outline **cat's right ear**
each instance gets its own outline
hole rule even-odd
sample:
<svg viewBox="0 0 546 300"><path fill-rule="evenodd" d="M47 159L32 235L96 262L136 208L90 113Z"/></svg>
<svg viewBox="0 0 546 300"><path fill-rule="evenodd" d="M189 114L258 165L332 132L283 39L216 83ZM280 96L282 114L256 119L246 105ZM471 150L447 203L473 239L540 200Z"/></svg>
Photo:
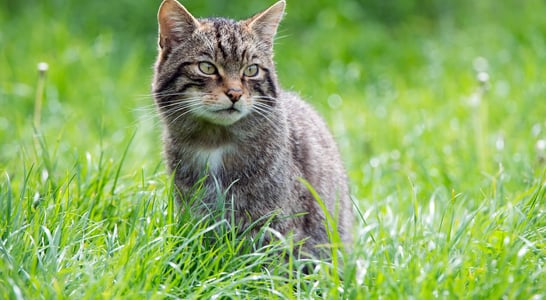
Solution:
<svg viewBox="0 0 546 300"><path fill-rule="evenodd" d="M264 11L255 15L248 20L244 21L249 28L260 38L266 43L273 45L273 39L276 33L279 24L282 18L286 4L285 0L280 0Z"/></svg>
<svg viewBox="0 0 546 300"><path fill-rule="evenodd" d="M159 45L161 49L172 48L181 42L185 36L191 35L199 26L198 20L191 15L185 7L175 0L164 0L161 5L158 12L159 32Z"/></svg>

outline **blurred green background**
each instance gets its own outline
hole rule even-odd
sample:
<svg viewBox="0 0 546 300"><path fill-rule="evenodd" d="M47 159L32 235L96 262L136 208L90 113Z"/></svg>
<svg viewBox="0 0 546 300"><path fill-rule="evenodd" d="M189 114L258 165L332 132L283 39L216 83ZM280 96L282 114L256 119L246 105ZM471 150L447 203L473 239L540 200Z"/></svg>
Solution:
<svg viewBox="0 0 546 300"><path fill-rule="evenodd" d="M544 172L544 148L541 143L546 139L546 41L546 2L537 0L521 1L442 1L438 0L358 1L289 1L276 44L276 62L282 87L299 92L325 116L338 140L353 182L353 192L364 202L386 197L403 187L415 185L418 196L428 197L439 190L449 194L451 189L477 196L501 172L508 174L503 180L517 189L528 186ZM0 168L15 177L21 168L39 162L32 125L38 80L37 63L48 62L40 129L36 132L46 140L58 170L62 172L87 154L102 154L114 160L119 157L132 134L137 132L128 155L127 172L142 169L155 171L160 163L160 127L150 97L150 83L156 52L156 14L160 1L22 1L0 0ZM271 5L273 1L207 1L182 2L196 17L221 16L244 18ZM487 72L490 79L482 92L476 71Z"/></svg>

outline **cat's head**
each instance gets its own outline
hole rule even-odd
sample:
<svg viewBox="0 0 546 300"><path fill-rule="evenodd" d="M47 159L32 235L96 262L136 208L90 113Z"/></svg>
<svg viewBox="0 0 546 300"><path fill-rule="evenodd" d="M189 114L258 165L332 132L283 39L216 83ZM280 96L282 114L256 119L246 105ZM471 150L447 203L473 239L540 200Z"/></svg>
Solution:
<svg viewBox="0 0 546 300"><path fill-rule="evenodd" d="M284 11L285 2L281 0L264 11L246 20L237 21L221 18L196 19L180 4L175 0L164 0L158 12L159 29L159 56L156 65L153 87L154 96L162 114L170 123L182 118L199 119L214 124L228 126L252 114L266 118L268 113L275 104L278 92L277 83L272 56L273 39Z"/></svg>

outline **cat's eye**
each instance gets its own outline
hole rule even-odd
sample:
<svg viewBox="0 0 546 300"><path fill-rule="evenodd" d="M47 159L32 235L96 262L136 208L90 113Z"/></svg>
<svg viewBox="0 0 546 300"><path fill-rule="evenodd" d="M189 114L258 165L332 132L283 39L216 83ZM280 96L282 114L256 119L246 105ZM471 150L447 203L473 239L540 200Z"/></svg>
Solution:
<svg viewBox="0 0 546 300"><path fill-rule="evenodd" d="M206 62L200 62L198 65L199 70L203 73L207 75L212 75L216 73L217 72L216 68L212 63Z"/></svg>
<svg viewBox="0 0 546 300"><path fill-rule="evenodd" d="M245 77L253 77L257 75L259 70L258 65L255 64L247 66L243 73Z"/></svg>

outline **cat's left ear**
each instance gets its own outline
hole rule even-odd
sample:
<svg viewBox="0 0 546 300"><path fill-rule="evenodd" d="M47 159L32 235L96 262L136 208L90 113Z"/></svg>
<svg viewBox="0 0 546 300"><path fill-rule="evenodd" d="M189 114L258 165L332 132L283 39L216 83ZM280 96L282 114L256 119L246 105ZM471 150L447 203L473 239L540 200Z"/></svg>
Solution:
<svg viewBox="0 0 546 300"><path fill-rule="evenodd" d="M191 15L187 9L175 0L164 0L161 5L158 12L159 32L159 45L161 49L172 47L181 42L186 36L190 36L200 25L199 21Z"/></svg>
<svg viewBox="0 0 546 300"><path fill-rule="evenodd" d="M268 43L273 43L273 39L276 33L279 24L282 18L286 4L284 0L281 0L276 3L267 9L263 11L244 21L245 25L250 29L264 41Z"/></svg>

